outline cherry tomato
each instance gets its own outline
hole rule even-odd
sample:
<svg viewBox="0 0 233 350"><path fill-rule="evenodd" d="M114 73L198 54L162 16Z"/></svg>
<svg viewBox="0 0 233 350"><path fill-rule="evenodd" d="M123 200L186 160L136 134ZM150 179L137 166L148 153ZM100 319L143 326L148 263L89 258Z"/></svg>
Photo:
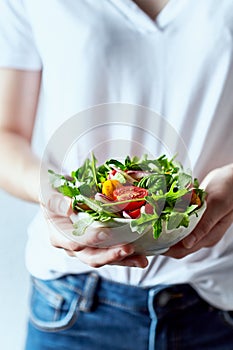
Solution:
<svg viewBox="0 0 233 350"><path fill-rule="evenodd" d="M130 185L126 186L122 186L118 188L116 188L113 192L113 199L120 202L123 201L134 199L138 199L143 198L148 195L148 191L146 189ZM134 210L140 208L144 203L145 205L145 200L141 200L143 201L138 201L121 204L119 204L119 209L129 211Z"/></svg>

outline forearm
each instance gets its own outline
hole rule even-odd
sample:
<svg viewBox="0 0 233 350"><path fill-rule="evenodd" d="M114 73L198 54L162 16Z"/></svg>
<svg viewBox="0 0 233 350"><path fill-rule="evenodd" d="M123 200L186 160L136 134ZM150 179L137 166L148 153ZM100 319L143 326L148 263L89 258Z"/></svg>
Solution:
<svg viewBox="0 0 233 350"><path fill-rule="evenodd" d="M28 201L38 202L39 194L39 183L40 161L33 153L31 149L31 142L38 102L38 98L40 90L41 72L37 71L28 71L9 69L0 69L0 138L1 142L0 153L0 187L7 191L11 194Z"/></svg>
<svg viewBox="0 0 233 350"><path fill-rule="evenodd" d="M1 130L0 133L1 146L0 151L0 187L11 194L27 201L38 202L39 200L40 161L37 156L33 154L30 143L21 136L11 132Z"/></svg>

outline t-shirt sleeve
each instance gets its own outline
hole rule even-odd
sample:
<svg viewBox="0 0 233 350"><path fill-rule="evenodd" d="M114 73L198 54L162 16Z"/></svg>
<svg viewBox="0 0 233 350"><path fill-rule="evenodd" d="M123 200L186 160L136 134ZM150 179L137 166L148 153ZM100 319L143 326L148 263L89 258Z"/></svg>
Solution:
<svg viewBox="0 0 233 350"><path fill-rule="evenodd" d="M22 0L0 0L0 67L30 70L41 70L42 66L41 59L36 46L31 25L24 5Z"/></svg>

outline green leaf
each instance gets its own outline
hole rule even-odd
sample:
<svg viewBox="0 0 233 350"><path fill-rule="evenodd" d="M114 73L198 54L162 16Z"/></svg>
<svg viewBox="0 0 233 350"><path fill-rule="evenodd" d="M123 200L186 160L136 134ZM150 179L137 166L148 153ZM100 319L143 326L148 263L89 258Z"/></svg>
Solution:
<svg viewBox="0 0 233 350"><path fill-rule="evenodd" d="M97 173L96 164L97 160L94 155L95 154L91 153L91 167L94 181L97 187L98 185L97 177Z"/></svg>
<svg viewBox="0 0 233 350"><path fill-rule="evenodd" d="M111 165L112 165L122 170L126 170L125 169L124 163L123 165L120 161L113 159L109 159L111 160L106 161L105 165L106 163L106 165L111 167Z"/></svg>
<svg viewBox="0 0 233 350"><path fill-rule="evenodd" d="M168 230L172 230L180 227L181 226L185 226L185 228L188 221L189 223L189 218L187 214L186 213L172 212L169 217L167 223L167 228Z"/></svg>
<svg viewBox="0 0 233 350"><path fill-rule="evenodd" d="M109 169L110 171L109 167L108 167L104 164L97 167L97 175L96 173L98 184L100 184L106 180L108 175Z"/></svg>
<svg viewBox="0 0 233 350"><path fill-rule="evenodd" d="M166 194L165 196L168 201L174 201L186 194L189 191L186 189L180 189L178 188L178 184L175 180L172 185L170 189Z"/></svg>
<svg viewBox="0 0 233 350"><path fill-rule="evenodd" d="M80 194L81 195L76 196L75 199L78 202L84 203L85 204L91 209L95 212L100 213L106 215L110 217L117 217L119 216L110 211L104 209L102 203L94 199L92 199Z"/></svg>
<svg viewBox="0 0 233 350"><path fill-rule="evenodd" d="M185 214L191 215L190 214L199 207L197 206L199 205L192 205L186 208L188 209L185 210Z"/></svg>
<svg viewBox="0 0 233 350"><path fill-rule="evenodd" d="M186 214L185 214L180 224L180 226L186 227L186 229L189 225L190 220L188 215Z"/></svg>
<svg viewBox="0 0 233 350"><path fill-rule="evenodd" d="M112 221L112 216L109 216L108 213L104 212L98 212L92 211L88 211L88 214L91 215L94 220L97 221L103 222Z"/></svg>
<svg viewBox="0 0 233 350"><path fill-rule="evenodd" d="M74 197L78 195L79 194L79 190L78 188L74 188L67 185L63 185L61 186L56 188L57 190L65 196L73 198Z"/></svg>
<svg viewBox="0 0 233 350"><path fill-rule="evenodd" d="M81 184L83 185L79 186L79 193L76 193L78 194L80 193L81 194L85 196L89 197L91 196L93 192L93 188L86 184Z"/></svg>
<svg viewBox="0 0 233 350"><path fill-rule="evenodd" d="M177 179L178 185L178 187L181 188L185 188L192 183L192 176L186 173L183 172L178 175L178 181Z"/></svg>
<svg viewBox="0 0 233 350"><path fill-rule="evenodd" d="M160 218L158 218L157 221L154 222L153 227L153 236L156 240L159 237L162 232L162 219Z"/></svg>
<svg viewBox="0 0 233 350"><path fill-rule="evenodd" d="M199 188L199 182L197 178L194 178L193 184L194 188Z"/></svg>
<svg viewBox="0 0 233 350"><path fill-rule="evenodd" d="M54 171L50 170L49 171L49 180L53 188L55 189L64 195L72 198L79 194L79 189L76 187L74 185L72 181L66 180L66 178L62 175L56 174Z"/></svg>
<svg viewBox="0 0 233 350"><path fill-rule="evenodd" d="M73 224L74 229L72 233L76 236L80 236L84 234L88 226L90 226L93 222L94 220L95 219L90 216L87 217L79 219L76 223Z"/></svg>
<svg viewBox="0 0 233 350"><path fill-rule="evenodd" d="M59 187L65 183L65 181L66 181L64 176L62 175L57 174L52 170L49 169L48 171L49 177L49 181L53 188L55 188Z"/></svg>
<svg viewBox="0 0 233 350"><path fill-rule="evenodd" d="M83 165L80 167L74 172L72 172L73 178L74 176L76 180L77 178L77 181L82 183L91 184L95 183L94 177L93 174L92 164L90 160L91 159L86 159Z"/></svg>
<svg viewBox="0 0 233 350"><path fill-rule="evenodd" d="M139 187L142 187L148 189L149 192L152 193L156 193L159 191L163 191L161 192L165 193L167 189L166 180L165 176L161 174L153 174L146 176L141 179L138 184Z"/></svg>
<svg viewBox="0 0 233 350"><path fill-rule="evenodd" d="M148 227L153 225L154 221L157 221L158 217L159 216L155 213L156 214L148 214L142 213L140 217L137 219L135 219L130 222L130 226L133 232L135 232L135 231L141 234L141 233L145 232L148 228Z"/></svg>

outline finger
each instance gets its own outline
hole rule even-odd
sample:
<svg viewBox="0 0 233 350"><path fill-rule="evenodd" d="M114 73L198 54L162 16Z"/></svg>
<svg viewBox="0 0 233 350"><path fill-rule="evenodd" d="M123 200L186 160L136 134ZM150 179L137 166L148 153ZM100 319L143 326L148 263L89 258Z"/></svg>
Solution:
<svg viewBox="0 0 233 350"><path fill-rule="evenodd" d="M182 240L183 245L184 247L189 249L193 247L194 246L206 236L208 235L208 234L215 226L220 220L231 212L232 208L229 206L224 205L224 201L218 197L219 198L215 198L215 196L210 196L207 200L207 208L202 217L200 221L192 232L192 233Z"/></svg>
<svg viewBox="0 0 233 350"><path fill-rule="evenodd" d="M112 228L104 227L105 226L96 227L93 225L89 225L84 232L84 234L80 236L76 236L77 241L88 246L90 246L99 247L97 246L103 247L112 246L113 244L111 243L112 239L112 235L113 233L111 229Z"/></svg>
<svg viewBox="0 0 233 350"><path fill-rule="evenodd" d="M115 261L109 264L112 265L116 265L132 267L136 267L143 268L147 267L149 262L148 261L147 257L142 255L132 255L128 257L127 257L120 261Z"/></svg>
<svg viewBox="0 0 233 350"><path fill-rule="evenodd" d="M57 217L55 225L52 221L48 222L50 230L50 240L52 245L57 248L62 248L71 251L77 252L86 248L93 249L93 252L97 252L101 253L106 251L107 249L111 249L115 252L116 251L122 251L122 258L134 252L133 246L129 244L120 245L110 248L99 248L94 246L94 244L100 244L105 237L105 232L101 231L96 229L92 231L92 236L89 232L87 235L85 234L78 240L71 239L72 233L73 228L69 218L61 217ZM108 232L107 228L106 232Z"/></svg>
<svg viewBox="0 0 233 350"><path fill-rule="evenodd" d="M166 256L173 257L173 258L180 259L201 249L207 247L211 247L219 242L224 235L227 230L231 225L233 221L233 211L232 211L219 221L209 233L209 234L202 239L196 245L189 249L184 247L182 243L183 242L180 242L170 248L167 252L162 255Z"/></svg>
<svg viewBox="0 0 233 350"><path fill-rule="evenodd" d="M45 205L46 208L50 217L53 217L53 213L54 214L61 216L70 216L73 212L72 206L72 202L71 198L64 196L63 195L58 193L53 193L49 198L47 202Z"/></svg>
<svg viewBox="0 0 233 350"><path fill-rule="evenodd" d="M126 258L126 257L131 255L134 253L134 249L132 245L128 244L127 245L115 247L113 248L101 248L87 247L77 252L68 253L77 258L86 264L92 267L97 268L101 267L105 265L110 264L114 262L114 264L120 263L122 259Z"/></svg>
<svg viewBox="0 0 233 350"><path fill-rule="evenodd" d="M60 217L59 219L58 217L58 224L57 222L55 227L54 223L48 222L50 235L50 241L53 246L57 248L61 248L70 251L78 251L85 248L86 247L82 244L77 242L71 239L71 235L70 231L72 230L72 226L68 221L67 223L68 218L64 218ZM70 228L71 225L71 230Z"/></svg>
<svg viewBox="0 0 233 350"><path fill-rule="evenodd" d="M199 243L201 246L206 247L211 247L213 246L221 240L225 233L232 224L233 222L233 211L231 211L231 212L221 219L214 227L209 233L209 234L202 239Z"/></svg>
<svg viewBox="0 0 233 350"><path fill-rule="evenodd" d="M170 249L161 255L166 256L177 259L179 259L183 258L188 255L194 252L196 248L191 248L189 249L185 248L181 241L179 242L173 246L169 248Z"/></svg>
<svg viewBox="0 0 233 350"><path fill-rule="evenodd" d="M55 239L60 238L61 234L65 235L68 238L76 242L77 242L77 246L81 246L106 247L112 245L111 242L112 233L110 228L104 227L94 227L90 225L84 232L82 235L78 236L76 234L72 223L70 218L54 215L52 216L49 221ZM78 248L74 250L79 250Z"/></svg>
<svg viewBox="0 0 233 350"><path fill-rule="evenodd" d="M63 217L56 217L56 219L48 221L49 226L50 230L50 242L54 247L66 249L72 251L76 251L83 250L86 246L95 247L102 244L103 245L105 244L105 240L108 235L108 230L104 231L100 231L96 229L88 233L76 238L73 234L73 227L71 222L69 218Z"/></svg>

